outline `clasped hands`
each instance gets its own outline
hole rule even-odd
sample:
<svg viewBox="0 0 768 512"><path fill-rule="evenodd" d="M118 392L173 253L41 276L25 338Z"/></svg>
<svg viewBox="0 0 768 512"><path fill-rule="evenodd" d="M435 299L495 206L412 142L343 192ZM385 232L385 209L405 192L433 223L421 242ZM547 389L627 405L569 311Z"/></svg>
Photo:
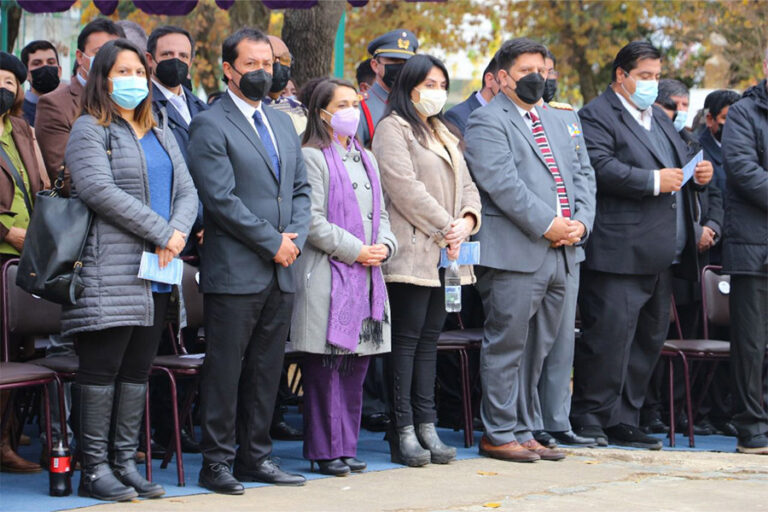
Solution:
<svg viewBox="0 0 768 512"><path fill-rule="evenodd" d="M186 234L174 229L174 231L165 248L157 247L155 251L158 257L158 264L161 269L166 267L171 262L173 258L179 255L186 245Z"/></svg>
<svg viewBox="0 0 768 512"><path fill-rule="evenodd" d="M475 226L475 219L470 215L454 220L451 224L448 232L445 236L445 240L448 245L446 249L448 259L452 261L457 260L459 256L461 243L469 237Z"/></svg>
<svg viewBox="0 0 768 512"><path fill-rule="evenodd" d="M578 221L559 216L554 218L552 224L548 230L543 236L552 243L549 245L554 248L565 246L570 246L580 242L586 231L585 225Z"/></svg>

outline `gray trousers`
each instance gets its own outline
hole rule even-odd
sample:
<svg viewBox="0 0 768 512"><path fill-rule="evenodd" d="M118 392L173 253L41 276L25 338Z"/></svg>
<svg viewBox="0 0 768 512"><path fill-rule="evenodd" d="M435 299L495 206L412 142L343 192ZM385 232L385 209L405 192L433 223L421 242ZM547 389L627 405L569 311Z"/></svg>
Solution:
<svg viewBox="0 0 768 512"><path fill-rule="evenodd" d="M532 432L541 413L537 386L545 357L550 350L561 324L566 286L566 264L562 249L549 249L539 269L531 273L522 273L481 267L477 269L478 281L477 286L486 314L480 364L482 387L481 417L485 428L486 435L492 444L501 445L514 441L525 442L533 438Z"/></svg>
<svg viewBox="0 0 768 512"><path fill-rule="evenodd" d="M569 420L571 400L571 392L570 387L574 355L575 331L575 319L579 285L580 265L576 264L574 271L567 275L563 316L557 336L551 349L545 360L538 386L539 397L541 404L541 420L542 429L549 432L567 432L571 430L571 425Z"/></svg>

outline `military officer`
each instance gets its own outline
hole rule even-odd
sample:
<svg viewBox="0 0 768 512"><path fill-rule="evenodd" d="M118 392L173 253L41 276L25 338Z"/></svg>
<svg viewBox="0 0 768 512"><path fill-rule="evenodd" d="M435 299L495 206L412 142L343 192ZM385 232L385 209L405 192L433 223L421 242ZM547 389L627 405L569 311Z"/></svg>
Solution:
<svg viewBox="0 0 768 512"><path fill-rule="evenodd" d="M403 29L397 29L380 36L373 40L368 47L368 51L371 56L371 66L376 76L374 85L368 90L368 98L361 102L361 122L358 131L358 138L366 147L370 147L371 142L376 126L383 116L386 108L389 93L399 72L406 60L415 55L419 44L416 37L411 31Z"/></svg>

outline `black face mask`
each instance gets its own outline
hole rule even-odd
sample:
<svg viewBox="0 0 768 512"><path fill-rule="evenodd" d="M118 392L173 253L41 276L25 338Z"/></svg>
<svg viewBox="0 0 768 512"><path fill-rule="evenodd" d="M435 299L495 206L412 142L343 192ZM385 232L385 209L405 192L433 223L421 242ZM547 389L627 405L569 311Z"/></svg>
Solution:
<svg viewBox="0 0 768 512"><path fill-rule="evenodd" d="M54 90L58 87L60 80L58 74L59 70L58 66L46 65L31 71L31 78L32 88L42 94L45 94Z"/></svg>
<svg viewBox="0 0 768 512"><path fill-rule="evenodd" d="M291 79L291 67L282 65L280 62L276 61L273 65L272 85L269 91L272 93L278 93L285 89L289 80Z"/></svg>
<svg viewBox="0 0 768 512"><path fill-rule="evenodd" d="M724 124L718 123L718 127L717 131L713 134L714 138L719 142L721 142Z"/></svg>
<svg viewBox="0 0 768 512"><path fill-rule="evenodd" d="M401 70L404 65L402 62L397 64L384 64L384 71L385 69L384 75L382 79L384 83L388 88L392 88Z"/></svg>
<svg viewBox="0 0 768 512"><path fill-rule="evenodd" d="M181 83L182 86L191 91L192 91L194 87L191 78L188 77L190 76L185 76Z"/></svg>
<svg viewBox="0 0 768 512"><path fill-rule="evenodd" d="M543 95L543 100L547 103L551 102L554 98L556 94L557 88L557 79L546 79L545 83Z"/></svg>
<svg viewBox="0 0 768 512"><path fill-rule="evenodd" d="M172 58L158 62L155 69L155 75L160 82L167 87L174 88L183 83L189 72L189 66L178 58Z"/></svg>
<svg viewBox="0 0 768 512"><path fill-rule="evenodd" d="M253 101L260 101L264 98L271 87L272 81L272 76L263 69L261 69L243 74L236 70L233 65L233 68L241 77L238 87L247 98Z"/></svg>
<svg viewBox="0 0 768 512"><path fill-rule="evenodd" d="M0 116L4 115L4 114L10 110L14 103L15 99L15 94L9 90L3 87L0 87Z"/></svg>
<svg viewBox="0 0 768 512"><path fill-rule="evenodd" d="M530 105L534 105L542 98L545 87L545 79L537 72L532 72L517 81L515 91L518 97L524 102Z"/></svg>

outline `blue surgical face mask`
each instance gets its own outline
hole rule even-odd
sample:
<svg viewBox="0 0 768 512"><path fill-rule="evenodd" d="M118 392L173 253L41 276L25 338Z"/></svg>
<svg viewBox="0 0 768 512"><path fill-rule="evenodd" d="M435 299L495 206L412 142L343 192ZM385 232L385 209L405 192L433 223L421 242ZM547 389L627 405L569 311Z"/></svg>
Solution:
<svg viewBox="0 0 768 512"><path fill-rule="evenodd" d="M685 127L687 119L687 111L677 110L674 120L674 124L675 130L679 132Z"/></svg>
<svg viewBox="0 0 768 512"><path fill-rule="evenodd" d="M641 110L645 110L653 104L658 96L658 81L654 80L635 80L636 85L636 89L634 93L630 95L630 98L637 108ZM629 77L629 74L625 72L625 76Z"/></svg>
<svg viewBox="0 0 768 512"><path fill-rule="evenodd" d="M113 89L111 93L111 97L114 102L121 107L128 110L134 109L147 97L148 93L147 78L139 76L128 76L111 78Z"/></svg>

